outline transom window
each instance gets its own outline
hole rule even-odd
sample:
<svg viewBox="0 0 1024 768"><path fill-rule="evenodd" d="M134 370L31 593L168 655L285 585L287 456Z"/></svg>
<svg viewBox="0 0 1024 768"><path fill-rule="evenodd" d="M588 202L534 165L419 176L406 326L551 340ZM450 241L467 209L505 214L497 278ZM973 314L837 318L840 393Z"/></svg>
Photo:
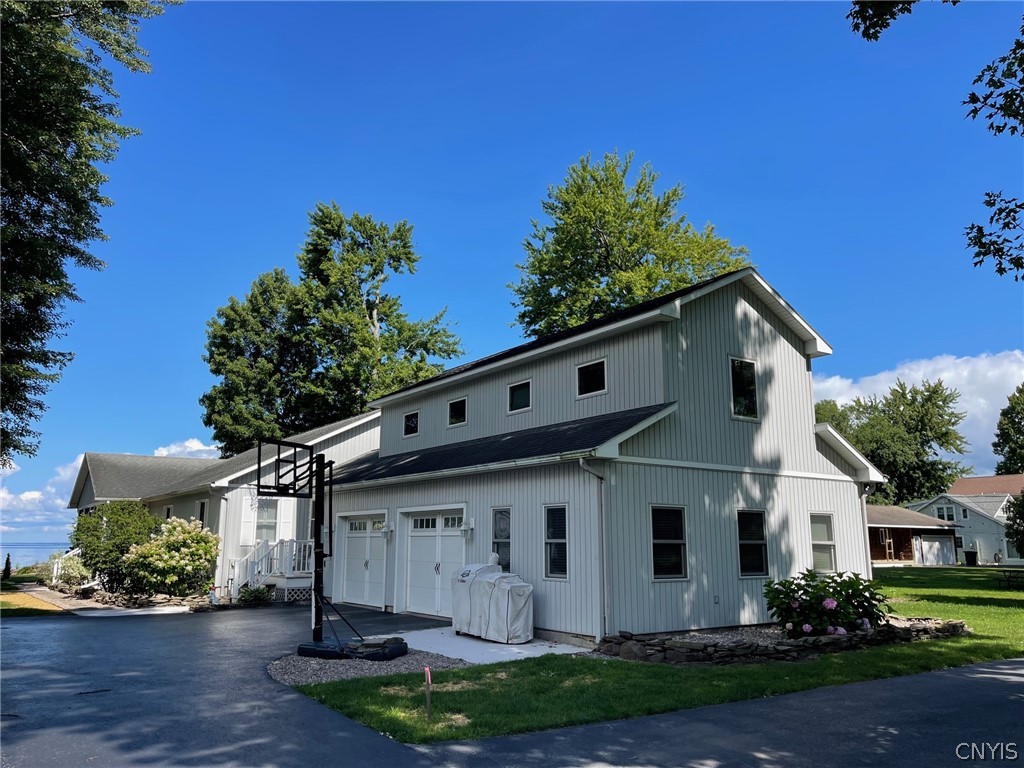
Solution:
<svg viewBox="0 0 1024 768"><path fill-rule="evenodd" d="M545 574L546 578L567 579L567 510L565 506L552 506L545 508Z"/></svg>
<svg viewBox="0 0 1024 768"><path fill-rule="evenodd" d="M419 411L415 411L404 415L403 420L403 436L407 437L417 435L419 431Z"/></svg>
<svg viewBox="0 0 1024 768"><path fill-rule="evenodd" d="M359 520L357 521L349 521L349 532L365 532L367 529L367 520Z"/></svg>
<svg viewBox="0 0 1024 768"><path fill-rule="evenodd" d="M768 576L767 546L765 528L765 511L751 510L739 510L737 515L740 569L740 576Z"/></svg>
<svg viewBox="0 0 1024 768"><path fill-rule="evenodd" d="M732 397L732 412L735 417L746 419L757 419L759 415L758 405L755 362L734 358L730 358Z"/></svg>
<svg viewBox="0 0 1024 768"><path fill-rule="evenodd" d="M531 409L531 381L525 381L508 386L508 409L509 413Z"/></svg>
<svg viewBox="0 0 1024 768"><path fill-rule="evenodd" d="M581 397L606 392L605 360L598 361L577 366L577 396Z"/></svg>
<svg viewBox="0 0 1024 768"><path fill-rule="evenodd" d="M459 426L467 423L467 398L462 398L448 402L448 426Z"/></svg>
<svg viewBox="0 0 1024 768"><path fill-rule="evenodd" d="M507 508L492 509L492 552L498 555L498 563L504 572L511 572L511 510Z"/></svg>
<svg viewBox="0 0 1024 768"><path fill-rule="evenodd" d="M461 527L463 522L463 517L459 515L457 516L445 516L443 520L443 527L447 530L457 529Z"/></svg>
<svg viewBox="0 0 1024 768"><path fill-rule="evenodd" d="M412 520L414 530L422 530L437 529L437 517L417 517Z"/></svg>
<svg viewBox="0 0 1024 768"><path fill-rule="evenodd" d="M679 579L687 577L685 521L685 510L680 507L667 507L655 506L651 508L652 532L653 579Z"/></svg>
<svg viewBox="0 0 1024 768"><path fill-rule="evenodd" d="M810 514L812 548L813 570L820 572L836 572L836 554L833 529L833 518L831 514Z"/></svg>
<svg viewBox="0 0 1024 768"><path fill-rule="evenodd" d="M381 531L385 530L385 526L386 524L384 519L376 519L372 521L372 531Z"/></svg>

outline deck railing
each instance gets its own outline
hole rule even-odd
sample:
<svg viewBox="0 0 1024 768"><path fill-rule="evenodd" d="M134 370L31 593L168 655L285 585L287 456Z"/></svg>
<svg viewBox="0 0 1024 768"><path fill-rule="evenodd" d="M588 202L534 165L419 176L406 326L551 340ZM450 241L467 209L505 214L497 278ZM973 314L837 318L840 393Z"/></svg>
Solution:
<svg viewBox="0 0 1024 768"><path fill-rule="evenodd" d="M234 579L232 585L232 598L236 598L243 587L260 587L273 576L302 576L311 575L313 570L313 541L288 539L275 542L258 542L254 548L242 558L236 561Z"/></svg>

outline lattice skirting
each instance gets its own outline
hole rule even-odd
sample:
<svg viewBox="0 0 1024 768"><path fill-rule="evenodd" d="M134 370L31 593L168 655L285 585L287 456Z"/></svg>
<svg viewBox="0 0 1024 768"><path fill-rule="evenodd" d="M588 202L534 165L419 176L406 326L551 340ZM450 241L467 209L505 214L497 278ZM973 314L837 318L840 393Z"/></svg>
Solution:
<svg viewBox="0 0 1024 768"><path fill-rule="evenodd" d="M281 602L310 602L312 598L312 589L308 587L276 587L274 601Z"/></svg>

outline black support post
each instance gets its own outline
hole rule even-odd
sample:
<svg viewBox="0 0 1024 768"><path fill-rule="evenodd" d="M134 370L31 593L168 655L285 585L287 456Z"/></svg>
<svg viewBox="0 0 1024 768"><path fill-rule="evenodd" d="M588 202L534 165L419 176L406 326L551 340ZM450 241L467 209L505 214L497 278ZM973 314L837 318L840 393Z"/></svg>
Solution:
<svg viewBox="0 0 1024 768"><path fill-rule="evenodd" d="M325 459L322 454L318 454L313 457L314 468L313 487L314 548L313 605L313 643L319 643L323 641L323 610L322 605L323 593L324 545L323 540L325 517L325 493L330 491L326 490L325 475Z"/></svg>

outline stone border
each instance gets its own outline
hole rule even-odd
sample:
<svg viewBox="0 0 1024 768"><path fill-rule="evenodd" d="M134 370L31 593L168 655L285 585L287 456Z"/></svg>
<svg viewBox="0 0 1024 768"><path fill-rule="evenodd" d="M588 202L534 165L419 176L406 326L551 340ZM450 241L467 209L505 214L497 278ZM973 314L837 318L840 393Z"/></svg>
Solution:
<svg viewBox="0 0 1024 768"><path fill-rule="evenodd" d="M598 653L623 659L672 664L704 663L725 664L776 661L794 661L810 658L821 653L849 650L869 646L968 635L971 631L963 621L945 621L927 618L905 618L876 627L843 635L828 635L791 639L784 636L770 642L735 639L718 642L710 639L702 632L702 640L687 634L669 635L664 634L639 636L628 632L620 632L618 636L606 636L596 649Z"/></svg>

